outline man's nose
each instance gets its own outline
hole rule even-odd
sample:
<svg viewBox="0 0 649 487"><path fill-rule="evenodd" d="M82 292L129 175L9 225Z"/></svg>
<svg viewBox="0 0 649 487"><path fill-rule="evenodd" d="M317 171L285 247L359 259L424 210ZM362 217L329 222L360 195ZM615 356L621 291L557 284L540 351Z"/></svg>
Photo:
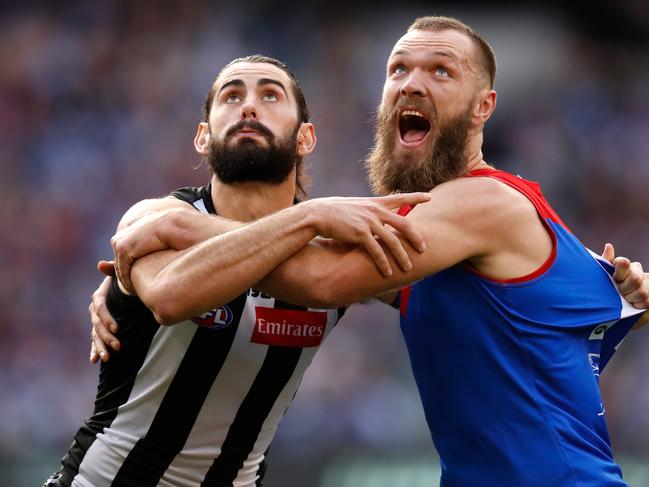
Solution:
<svg viewBox="0 0 649 487"><path fill-rule="evenodd" d="M257 119L258 113L257 115L257 110L256 106L251 98L247 98L244 102L242 106L242 119Z"/></svg>
<svg viewBox="0 0 649 487"><path fill-rule="evenodd" d="M415 70L410 73L401 86L400 91L401 95L405 97L413 97L417 96L421 97L425 96L426 91L423 83L422 74Z"/></svg>

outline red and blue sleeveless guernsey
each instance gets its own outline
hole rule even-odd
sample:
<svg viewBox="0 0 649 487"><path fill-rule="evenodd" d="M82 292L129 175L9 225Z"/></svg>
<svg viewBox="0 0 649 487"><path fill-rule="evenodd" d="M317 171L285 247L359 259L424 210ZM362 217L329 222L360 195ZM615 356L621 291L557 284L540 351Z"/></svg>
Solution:
<svg viewBox="0 0 649 487"><path fill-rule="evenodd" d="M471 172L468 177L491 177L517 190L533 203L553 242L552 255L536 272L520 278L500 281L483 276L466 264L459 264L424 279L401 291L401 324L429 428L441 461L443 487L596 487L626 486L619 467L613 459L598 382L599 375L641 313L622 299L612 279L612 266L584 247L563 223L544 198L537 184L501 171L486 169Z"/></svg>

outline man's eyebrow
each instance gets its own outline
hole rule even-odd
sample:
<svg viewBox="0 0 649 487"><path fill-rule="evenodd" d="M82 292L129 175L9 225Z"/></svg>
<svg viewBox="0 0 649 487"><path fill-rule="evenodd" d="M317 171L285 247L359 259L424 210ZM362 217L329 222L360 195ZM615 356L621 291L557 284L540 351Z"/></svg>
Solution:
<svg viewBox="0 0 649 487"><path fill-rule="evenodd" d="M436 55L449 58L452 60L457 61L459 61L459 58L453 53L445 51L436 51L432 54Z"/></svg>
<svg viewBox="0 0 649 487"><path fill-rule="evenodd" d="M436 51L432 53L435 55L449 58L455 61L459 61L459 58L453 53L445 51ZM399 50L392 53L391 56L392 57L404 55L402 56L407 56L410 54L408 51L400 50Z"/></svg>
<svg viewBox="0 0 649 487"><path fill-rule="evenodd" d="M233 86L242 87L246 86L242 80L238 79L234 79L225 83L219 90L219 94L221 92L228 87Z"/></svg>
<svg viewBox="0 0 649 487"><path fill-rule="evenodd" d="M286 90L283 84L279 81L274 79L268 78L262 78L258 80L257 85L259 87L264 86L262 85L272 84L280 87L288 99L288 95Z"/></svg>

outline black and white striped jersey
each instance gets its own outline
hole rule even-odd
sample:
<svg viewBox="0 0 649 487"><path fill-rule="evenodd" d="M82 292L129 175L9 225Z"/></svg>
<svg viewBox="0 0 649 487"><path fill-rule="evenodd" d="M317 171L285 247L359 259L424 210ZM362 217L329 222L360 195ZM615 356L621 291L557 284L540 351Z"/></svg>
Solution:
<svg viewBox="0 0 649 487"><path fill-rule="evenodd" d="M323 340L335 325L344 310L325 310L293 306L251 289L225 305L190 320L166 327L160 326L140 299L122 294L114 279L108 298L109 309L120 325L121 351L112 353L110 361L102 363L94 411L76 435L63 463L57 485L90 486L231 486L238 487L258 485L263 474L265 453L287 408L292 401L303 375ZM204 213L215 213L208 187L185 188L172 193Z"/></svg>

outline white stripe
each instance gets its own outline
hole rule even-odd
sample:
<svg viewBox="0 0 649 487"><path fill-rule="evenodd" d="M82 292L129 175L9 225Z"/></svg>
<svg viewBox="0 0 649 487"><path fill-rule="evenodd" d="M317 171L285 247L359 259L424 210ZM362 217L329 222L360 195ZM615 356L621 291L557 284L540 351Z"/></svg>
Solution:
<svg viewBox="0 0 649 487"><path fill-rule="evenodd" d="M241 317L238 329L227 358L221 370L213 383L193 426L188 438L182 450L174 459L163 476L168 481L181 475L186 475L188 471L188 464L192 464L194 482L200 483L215 459L220 453L220 448L243 400L249 391L267 354L268 346L251 343L250 338L255 320L255 306L274 307L274 300L248 296ZM251 475L236 478L254 483L256 467ZM197 457L205 460L198 465L196 461Z"/></svg>
<svg viewBox="0 0 649 487"><path fill-rule="evenodd" d="M190 322L185 322L169 327L160 327L153 339L144 362L138 373L129 397L125 404L119 407L117 415L111 426L98 435L84 457L79 468L79 476L94 485L103 485L110 482L135 444L149 429L158 408L196 331L196 325Z"/></svg>
<svg viewBox="0 0 649 487"><path fill-rule="evenodd" d="M305 372L311 363L319 347L302 348L302 353L294 372L290 379L278 397L266 420L263 424L256 442L252 451L244 462L243 466L239 471L239 475L243 475L247 472L252 470L253 466L256 472L257 466L264 458L264 453L267 449L275 435L278 425L290 405L297 390L301 382ZM338 314L337 310L330 310L315 308L308 308L309 311L322 311L327 312L328 316L327 325L322 344L338 321ZM234 483L234 487L246 487L248 484L242 484Z"/></svg>
<svg viewBox="0 0 649 487"><path fill-rule="evenodd" d="M207 214L209 213L202 198L198 199L192 203L194 207L198 209L201 213Z"/></svg>

